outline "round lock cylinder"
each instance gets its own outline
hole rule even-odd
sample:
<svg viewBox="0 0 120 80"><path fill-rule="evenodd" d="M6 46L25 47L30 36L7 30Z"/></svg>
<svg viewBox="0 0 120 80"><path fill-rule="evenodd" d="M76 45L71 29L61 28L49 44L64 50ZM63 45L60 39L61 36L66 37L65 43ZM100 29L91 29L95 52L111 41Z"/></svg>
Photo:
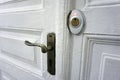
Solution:
<svg viewBox="0 0 120 80"><path fill-rule="evenodd" d="M80 33L83 29L85 22L83 13L79 10L72 10L71 14L69 16L68 26L71 33L74 34L80 34Z"/></svg>
<svg viewBox="0 0 120 80"><path fill-rule="evenodd" d="M75 28L79 26L80 25L80 21L79 18L76 17L71 20L71 25Z"/></svg>

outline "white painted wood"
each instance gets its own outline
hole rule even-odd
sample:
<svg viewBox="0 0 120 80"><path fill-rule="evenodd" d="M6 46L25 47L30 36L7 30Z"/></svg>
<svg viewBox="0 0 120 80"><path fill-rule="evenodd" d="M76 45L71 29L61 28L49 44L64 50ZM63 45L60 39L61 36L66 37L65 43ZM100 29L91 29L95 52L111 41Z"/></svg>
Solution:
<svg viewBox="0 0 120 80"><path fill-rule="evenodd" d="M64 0L14 0L4 1L4 2L1 0L0 5L0 80L68 80L68 75L69 71L68 67L69 63L68 64L69 60L65 58L68 57L67 44L69 43L68 41L67 34L68 34L66 25L65 24L66 19L67 7L69 2ZM29 47L24 44L24 40L28 40L32 42L42 43L46 45L46 37L48 33L53 32L54 32L56 35L56 75L50 75L47 71L47 54L42 54L41 49L36 47Z"/></svg>
<svg viewBox="0 0 120 80"><path fill-rule="evenodd" d="M82 73L84 74L81 74L83 78L80 79L93 80L110 80L114 79L119 80L119 76L117 75L119 70L119 68L118 68L120 64L119 63L119 58L120 60L119 56L120 40L119 41L120 37L118 36L109 36L101 35L103 36L99 35L88 35L84 36L84 43L83 52L85 57L83 58L85 58L82 64L83 65L85 65L82 68Z"/></svg>
<svg viewBox="0 0 120 80"><path fill-rule="evenodd" d="M68 48L71 50L70 55L70 69L71 71L70 76L70 80L119 80L120 78L119 76L120 72L120 49L120 27L119 29L120 23L120 9L119 0L76 0L76 2L72 3L72 0L70 4L71 5L70 9L77 9L81 10L84 14L86 18L86 23L84 31L79 35L77 35L69 34L72 47Z"/></svg>
<svg viewBox="0 0 120 80"><path fill-rule="evenodd" d="M111 0L87 0L89 4L87 4L91 6L102 5L108 5L119 4L120 2L120 0L113 0L115 1Z"/></svg>
<svg viewBox="0 0 120 80"><path fill-rule="evenodd" d="M0 3L5 3L9 1L13 1L11 0L0 0Z"/></svg>
<svg viewBox="0 0 120 80"><path fill-rule="evenodd" d="M10 12L14 12L23 11L34 10L38 10L42 9L44 4L44 0L8 0L10 1L5 1L3 4L1 1L0 6L0 13L5 13L8 12L6 13Z"/></svg>

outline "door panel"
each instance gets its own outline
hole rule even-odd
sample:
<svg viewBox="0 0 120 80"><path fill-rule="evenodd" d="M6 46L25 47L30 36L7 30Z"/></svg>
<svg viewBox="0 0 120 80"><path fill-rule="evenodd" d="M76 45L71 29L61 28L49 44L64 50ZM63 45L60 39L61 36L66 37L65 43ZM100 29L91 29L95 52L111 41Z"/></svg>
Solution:
<svg viewBox="0 0 120 80"><path fill-rule="evenodd" d="M30 70L30 71L39 75L39 73L42 73L42 69L43 70L41 66L43 65L42 61L40 60L44 57L42 57L42 54L39 49L40 48L33 47L29 47L24 44L24 41L27 40L31 41L32 42L36 42L40 43L41 37L41 32L39 31L31 32L30 30L26 31L28 30L24 31L26 30L22 31L18 30L13 31L15 30L6 30L8 29L4 30L6 29L0 31L0 41L1 47L0 49L1 53L1 57L4 56L3 58L7 58L6 57L10 59L9 61L10 61L16 65L19 65L21 67L27 69L25 70ZM20 63L16 63L16 61L20 61ZM29 68L27 67L28 65L29 67ZM26 65L21 65L24 64Z"/></svg>
<svg viewBox="0 0 120 80"><path fill-rule="evenodd" d="M4 52L8 53L9 55L13 55L23 58L33 61L34 61L35 51L36 50L32 47L29 47L24 44L25 39L26 40L30 40L32 42L36 42L40 40L40 35L30 34L13 32L3 31L1 31L0 36L1 34L0 39L1 43L0 41L1 45L1 51Z"/></svg>
<svg viewBox="0 0 120 80"><path fill-rule="evenodd" d="M119 55L120 47L120 37L116 36L108 36L98 35L100 36L96 35L85 35L84 38L84 43L85 47L83 47L84 51L83 53L85 57L84 56L84 60L83 65L84 65L82 69L83 69L83 80L111 80L116 79L114 80L119 80L119 75L118 77L119 71L120 60L119 62L120 56L119 58L120 54Z"/></svg>
<svg viewBox="0 0 120 80"><path fill-rule="evenodd" d="M0 10L1 8L0 13L7 12L13 12L20 11L33 10L39 10L43 8L44 0L0 0Z"/></svg>
<svg viewBox="0 0 120 80"><path fill-rule="evenodd" d="M16 79L7 73L6 72L0 71L0 76L1 76L0 80L18 80Z"/></svg>
<svg viewBox="0 0 120 80"><path fill-rule="evenodd" d="M120 24L118 20L120 19L120 16L118 12L120 9L119 10L120 6L115 6L115 3L114 6L110 5L109 4L107 8L107 5L105 5L106 7L97 6L93 6L87 7L84 13L86 17L86 21L88 26L86 26L85 31L84 33L88 33L99 34L107 34L114 35L118 35L120 34L120 30L119 26ZM91 27L88 27L89 26Z"/></svg>
<svg viewBox="0 0 120 80"><path fill-rule="evenodd" d="M71 3L72 7L72 9L77 9L81 10L84 14L86 21L86 25L85 23L84 29L81 34L77 35L71 35L72 42L71 42L73 45L70 56L72 57L71 62L71 80L119 80L120 78L118 74L119 74L120 68L119 70L120 62L120 53L119 55L120 49L120 27L119 29L120 23L119 24L120 18L120 14L119 16L120 9L119 0L96 0L77 0L75 4L73 3ZM84 5L83 7L83 3L85 3Z"/></svg>
<svg viewBox="0 0 120 80"><path fill-rule="evenodd" d="M65 70L63 73L65 63L63 64L63 54L60 54L64 52L63 49L65 44L63 44L65 40L63 38L64 31L65 31L63 27L65 27L64 24L64 4L62 3L65 3L64 0L58 1L60 0L4 0L6 1L0 0L0 72L0 80L64 80L63 78ZM55 33L57 37L56 38L56 54L56 75L52 75L48 73L47 68L47 54L43 54L41 51L41 48L37 47L33 47L27 46L24 44L24 41L27 40L34 43L45 44L46 46L47 40L47 34L49 33Z"/></svg>
<svg viewBox="0 0 120 80"><path fill-rule="evenodd" d="M28 47L28 46L26 46L24 43L25 40L28 40L32 42L37 42L40 43L40 42L43 42L41 41L41 31L39 31L38 32L36 31L34 32L34 31L30 31L30 30L27 31L27 30L26 31L24 30L22 31L22 30L16 30L14 31L14 30L7 30L7 29L3 30L0 31L0 44L1 44L1 47L0 47L0 56L2 60L1 60L1 62L6 60L6 65L5 62L1 63L3 66L0 66L0 68L1 70L7 70L7 71L4 72L8 72L10 74L12 73L8 71L8 69L10 69L10 71L12 70L9 68L12 64L14 64L14 66L13 67L15 68L12 71L15 70L16 68L21 69L22 68L23 70L21 70L21 72L29 72L30 75L30 72L35 75L42 76L43 75L43 65L44 64L42 60L43 60L43 54L41 53L40 48L36 48L36 47ZM20 74L19 72L20 72L20 71L17 71L18 74ZM5 66L7 66L7 68L5 69ZM11 65L7 65L7 64L11 64ZM14 66L18 66L18 67L14 67ZM16 73L16 71L14 73ZM23 74L23 73L20 73ZM21 77L22 78L23 76ZM20 79L20 78L17 78ZM12 76L14 76L12 75ZM33 80L31 79L31 80ZM8 62L7 61L8 61ZM11 67L12 68L12 67ZM15 74L14 74L15 75ZM26 79L27 80L27 79ZM36 79L35 79L36 80Z"/></svg>
<svg viewBox="0 0 120 80"><path fill-rule="evenodd" d="M89 6L90 5L94 6L107 5L105 6L109 5L114 4L119 4L120 1L118 0L113 0L115 1L111 0L87 0Z"/></svg>

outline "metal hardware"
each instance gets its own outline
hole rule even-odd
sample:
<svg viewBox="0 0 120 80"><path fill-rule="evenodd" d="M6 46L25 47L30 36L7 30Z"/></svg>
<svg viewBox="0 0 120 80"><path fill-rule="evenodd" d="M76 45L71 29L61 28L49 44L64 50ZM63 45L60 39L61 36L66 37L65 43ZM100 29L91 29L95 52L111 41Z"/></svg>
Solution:
<svg viewBox="0 0 120 80"><path fill-rule="evenodd" d="M55 46L56 48L55 43L56 45L55 41L56 43L55 38L55 34L53 33L51 33L47 35L47 46L52 46L52 50L49 50L47 56L47 63L48 69L47 69L50 74L55 75L55 58L56 54L55 56L56 52L55 50L56 50Z"/></svg>
<svg viewBox="0 0 120 80"><path fill-rule="evenodd" d="M34 46L41 47L41 51L44 53L49 52L47 51L52 50L52 46L48 46L47 48L44 44L33 43L26 40L25 43L27 46Z"/></svg>
<svg viewBox="0 0 120 80"><path fill-rule="evenodd" d="M74 27L78 27L80 23L80 20L77 18L73 18L71 21L71 23L73 26Z"/></svg>
<svg viewBox="0 0 120 80"><path fill-rule="evenodd" d="M68 14L67 21L67 25L69 29L72 34L80 34L80 33L82 30L84 26L85 22L84 13L83 15L82 11L78 10L74 10L70 11L70 13Z"/></svg>
<svg viewBox="0 0 120 80"><path fill-rule="evenodd" d="M47 52L47 69L50 74L55 75L55 41L56 43L55 38L55 34L53 33L49 33L47 36L47 48L44 44L32 43L26 40L25 43L27 46L33 46L40 47L42 52L45 53Z"/></svg>

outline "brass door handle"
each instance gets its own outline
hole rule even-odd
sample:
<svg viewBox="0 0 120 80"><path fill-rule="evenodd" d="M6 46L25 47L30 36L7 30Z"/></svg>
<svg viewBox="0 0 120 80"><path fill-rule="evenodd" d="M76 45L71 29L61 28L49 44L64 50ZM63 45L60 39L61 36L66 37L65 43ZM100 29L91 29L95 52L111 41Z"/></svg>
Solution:
<svg viewBox="0 0 120 80"><path fill-rule="evenodd" d="M51 50L52 50L52 46L45 47L47 46L43 45L45 44L33 43L29 41L25 40L25 44L28 46L33 46L40 47L42 52L45 53Z"/></svg>
<svg viewBox="0 0 120 80"><path fill-rule="evenodd" d="M47 36L47 45L37 43L33 43L29 41L25 40L24 44L25 42L25 45L29 46L33 46L40 47L42 52L45 53L47 53L47 70L50 74L55 75L55 69L56 71L55 66L55 62L56 58L55 60L56 56L56 38L55 33L49 33Z"/></svg>

